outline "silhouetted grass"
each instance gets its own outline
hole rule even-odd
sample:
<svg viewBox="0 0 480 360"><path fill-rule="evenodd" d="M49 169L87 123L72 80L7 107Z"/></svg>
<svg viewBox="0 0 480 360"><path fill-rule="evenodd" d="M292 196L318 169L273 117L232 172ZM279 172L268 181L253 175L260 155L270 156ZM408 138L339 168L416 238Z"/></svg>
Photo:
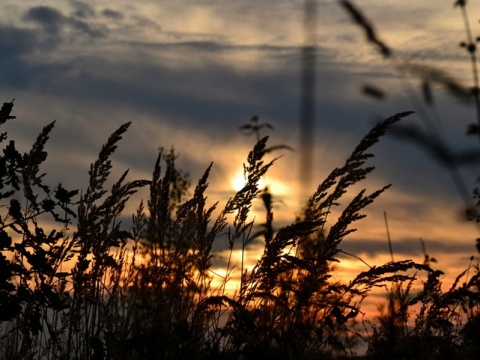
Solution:
<svg viewBox="0 0 480 360"><path fill-rule="evenodd" d="M397 137L416 144L428 153L436 161L443 166L451 178L465 206L467 219L472 219L477 216L471 194L459 170L461 166L469 165L479 162L478 147L472 150L459 152L455 151L448 142L448 137L441 129L442 112L437 107L432 86L437 85L447 93L464 104L472 104L472 99L476 106L476 116L475 123L470 124L468 128L468 134L479 136L480 132L477 131L480 118L480 105L478 85L478 71L476 65L476 42L473 38L468 19L465 0L454 3L461 8L465 26L467 41L462 41L461 46L466 49L472 64L473 82L473 87L470 88L462 84L446 71L430 64L421 63L409 57L398 55L398 51L387 45L385 41L381 40L377 30L361 9L350 0L340 0L340 4L345 9L359 29L366 34L367 39L381 55L384 59L388 60L400 76L403 88L408 99L415 108L423 127L415 125L397 127L391 134ZM371 85L366 85L363 89L364 93L378 100L382 100L386 97L383 91ZM418 91L410 85L407 79L417 79L421 83Z"/></svg>
<svg viewBox="0 0 480 360"><path fill-rule="evenodd" d="M365 338L369 345L366 357L374 359L480 359L480 348L477 343L480 338L479 316L479 266L470 264L466 271L459 274L451 288L443 292L439 278L442 273L439 269L428 273L427 281L423 281L423 291L414 292L415 276L410 279L394 279L388 290L388 301L377 321L368 320L363 330L369 334ZM441 118L435 103L431 85L435 83L441 85L449 94L467 104L473 99L476 112L476 123L469 125L467 135L480 135L477 124L480 118L479 84L476 52L478 39L474 39L469 22L466 1L455 1L454 6L460 8L465 28L466 40L459 45L467 51L472 66L473 86L468 88L460 84L446 72L430 65L416 63L413 59L397 56L397 52L381 40L373 24L353 2L345 0L339 2L383 57L389 60L403 78L411 76L421 81L420 93L426 107L435 109L433 118L427 108L419 108L419 118L425 125L423 130L416 126L394 128L392 134L415 143L425 150L448 171L465 205L468 219L479 222L478 207L478 188L471 192L467 188L459 171L460 166L478 163L478 149L460 153L454 153L448 144L446 135L440 131L437 125ZM385 93L375 87L369 85L364 87L364 93L380 100L385 99ZM417 93L405 83L405 89L409 98L414 99ZM424 251L426 266L435 261ZM480 242L477 238L477 247L480 251ZM472 204L472 194L477 203Z"/></svg>
<svg viewBox="0 0 480 360"><path fill-rule="evenodd" d="M273 232L273 207L257 184L276 160L266 161L267 138L260 139L250 153L244 166L246 184L221 208L219 203L210 206L205 202L211 164L191 191L189 177L177 168L175 152L163 150L159 152L150 180L127 181L127 171L107 190L112 164L110 159L129 124L123 125L109 137L89 171L89 183L85 191L69 190L62 185L50 190L40 169L47 156L44 148L54 123L44 128L30 151L23 154L17 151L14 140L7 143L0 158L1 209L0 230L0 358L8 359L300 359L354 356L357 342L366 340L369 345L366 356L372 358L399 357L416 348L423 358L441 358L439 354L467 357L477 353L479 268L469 268L473 274L469 279L464 272L449 291L442 293L438 277L441 272L432 270L428 264L400 261L370 268L348 283L331 281L332 263L336 264L341 242L353 229L352 224L365 216L360 212L375 200L388 186L369 194L362 190L342 208L338 219L331 219L329 213L343 201L351 186L364 180L373 169L367 165L372 147L390 126L410 113L401 113L381 122L364 137L343 166L334 169L310 197L297 221ZM249 218L253 200L263 196L268 231L263 231L264 248L252 270L243 269L236 293L227 292L235 264L229 259L223 278L213 271L214 242L224 242L232 254L238 244L243 252L250 241L254 224ZM363 323L365 330L359 331L362 302L372 289L381 286L391 288L388 312L375 323ZM119 220L130 197L141 187L150 187L149 197L132 216L132 228L126 229ZM427 277L422 290L413 293L412 284L419 277L411 271L425 273ZM12 102L2 106L0 124L11 120ZM420 308L413 323L409 318L417 304ZM7 141L7 134L2 134L1 141Z"/></svg>
<svg viewBox="0 0 480 360"><path fill-rule="evenodd" d="M241 129L257 134L257 140L244 165L246 185L224 204L207 205L208 179L212 163L193 187L186 173L177 168L175 151L160 150L150 179L127 181L128 170L108 188L112 167L111 157L130 124L124 124L109 137L88 172L90 178L85 190L70 190L59 183L54 189L48 186L41 168L47 157L45 147L55 123L43 129L29 152L21 153L5 133L0 134L3 150L0 159L0 359L305 359L354 358L362 344L367 345L365 359L480 359L480 268L472 263L458 276L449 290L442 290L440 279L443 271L431 269L432 258L426 254L423 265L410 260L392 261L371 267L348 282L332 281L333 265L339 262L342 240L354 231L353 224L365 216L361 212L390 186L368 193L364 190L346 198L353 186L366 179L373 170L367 163L372 156L371 148L388 129L410 113L404 112L380 122L363 138L343 165L333 170L310 197L295 222L277 230L273 226L274 209L270 193L257 185L276 160L265 160L269 151L287 146L267 147L267 138L259 138L260 129L271 125L258 123L257 116ZM342 0L342 4L365 34L368 41L404 75L412 75L422 80L422 94L427 105L433 104L432 83L440 84L454 96L465 101L473 96L480 120L476 47L468 21L465 1L457 1L465 21L467 41L462 44L470 56L474 78L474 89L466 89L443 71L399 57L379 36L374 26L353 2ZM457 175L458 161L433 125L425 135L416 129L397 128L394 133L422 144L447 167L467 203L472 199ZM362 304L373 289L386 288L387 298L379 316L363 313ZM148 198L140 202L129 229L120 221L131 196L144 187L149 189ZM245 269L243 259L248 245L260 236L264 246L253 269ZM265 219L261 232L254 231L255 223L249 218L253 201L260 197L265 207ZM216 272L213 245L222 241L230 254L222 276ZM12 119L13 102L6 102L0 110L0 126ZM384 93L368 85L364 92L382 99ZM242 248L242 264L233 263L233 251ZM233 271L240 267L240 281L233 280ZM339 217L332 220L331 213L334 208L340 211ZM478 134L478 124L470 126L470 133ZM235 292L227 291L232 283L237 286Z"/></svg>

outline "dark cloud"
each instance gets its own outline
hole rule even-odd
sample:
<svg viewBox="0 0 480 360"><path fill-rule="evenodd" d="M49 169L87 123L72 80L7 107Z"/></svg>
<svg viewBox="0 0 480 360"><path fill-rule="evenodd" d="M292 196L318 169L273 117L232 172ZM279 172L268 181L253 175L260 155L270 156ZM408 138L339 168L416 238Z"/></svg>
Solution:
<svg viewBox="0 0 480 360"><path fill-rule="evenodd" d="M389 249L387 241L382 242L377 240L359 239L346 239L341 243L340 248L347 252L361 257L363 253L372 256L385 255L389 255ZM459 253L474 255L476 251L474 242L461 244L457 243L449 243L442 241L428 240L430 241L425 241L426 251L430 257L436 257L440 254ZM406 259L414 257L423 256L421 242L417 239L403 239L392 242L392 247L395 258L402 259Z"/></svg>
<svg viewBox="0 0 480 360"><path fill-rule="evenodd" d="M25 13L24 18L26 20L35 22L41 26L43 30L52 35L56 35L60 32L62 25L65 21L65 17L57 10L51 7L45 6L38 6L30 9Z"/></svg>
<svg viewBox="0 0 480 360"><path fill-rule="evenodd" d="M37 23L47 35L48 37L47 41L53 45L58 45L65 29L68 28L73 29L75 35L83 35L89 38L105 37L108 29L104 26L93 26L86 21L75 18L75 16L71 17L64 16L61 12L54 8L46 6L39 6L28 9L26 12L23 19L27 21L31 21ZM74 37L70 36L70 41ZM83 3L76 3L77 5Z"/></svg>
<svg viewBox="0 0 480 360"><path fill-rule="evenodd" d="M104 37L107 35L107 31L106 27L93 27L87 23L88 22L73 19L69 19L68 23L69 25L80 33L84 34L91 38L99 38Z"/></svg>
<svg viewBox="0 0 480 360"><path fill-rule="evenodd" d="M73 13L72 12L72 16L85 19L95 17L95 10L88 4L83 2L77 1L72 1L71 3L75 9Z"/></svg>
<svg viewBox="0 0 480 360"><path fill-rule="evenodd" d="M40 61L36 58L36 54L54 50L60 41L59 35L49 33L46 37L44 33L29 29L25 29L6 26L0 26L0 52L2 55L0 58L0 81L3 85L18 89L40 86L44 89L62 73L70 71L71 67L67 62L57 63L49 63ZM58 13L49 9L40 9L40 11L33 11L28 13L29 18L43 24L49 28L48 32L53 31L58 31L53 29L59 21Z"/></svg>
<svg viewBox="0 0 480 360"><path fill-rule="evenodd" d="M143 16L140 16L136 15L131 17L135 22L136 26L141 27L149 28L154 29L161 30L161 26L156 22L150 19Z"/></svg>
<svg viewBox="0 0 480 360"><path fill-rule="evenodd" d="M35 32L30 30L20 29L14 28L12 27L0 26L0 53L3 55L0 57L0 61L10 58L16 57L27 54L31 53L36 44L35 36Z"/></svg>
<svg viewBox="0 0 480 360"><path fill-rule="evenodd" d="M22 20L35 23L39 30L8 26L0 26L0 69L0 81L4 85L19 89L23 88L40 86L46 89L65 72L70 71L71 67L68 62L58 62L54 63L41 61L36 55L53 51L64 42L68 40L64 34L66 28L71 28L76 35L82 34L91 39L105 35L103 31L92 27L86 22L66 17L55 8L46 6L37 6L29 9L25 12Z"/></svg>
<svg viewBox="0 0 480 360"><path fill-rule="evenodd" d="M124 15L120 12L110 9L105 9L102 11L102 15L108 18L115 20L122 20L124 17Z"/></svg>
<svg viewBox="0 0 480 360"><path fill-rule="evenodd" d="M3 85L24 86L28 80L25 74L25 65L22 56L30 54L35 46L34 32L27 30L23 30L5 27L0 27L0 52L2 55L0 58L0 80Z"/></svg>
<svg viewBox="0 0 480 360"><path fill-rule="evenodd" d="M0 52L2 55L0 58L0 80L3 85L10 86L17 88L23 88L37 79L41 78L45 75L46 65L36 65L32 58L35 51L42 50L44 44L39 42L36 32L31 30L0 26Z"/></svg>

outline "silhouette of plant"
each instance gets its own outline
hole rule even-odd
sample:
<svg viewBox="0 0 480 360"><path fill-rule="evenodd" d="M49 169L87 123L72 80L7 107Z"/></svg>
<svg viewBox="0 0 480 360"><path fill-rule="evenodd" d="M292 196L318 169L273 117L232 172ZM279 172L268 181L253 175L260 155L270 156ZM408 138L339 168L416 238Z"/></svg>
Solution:
<svg viewBox="0 0 480 360"><path fill-rule="evenodd" d="M6 359L191 359L216 358L239 359L274 358L287 359L352 356L357 340L366 337L356 330L362 302L374 287L391 286L388 311L370 338L367 355L373 358L405 355L427 340L434 354L473 356L478 350L475 340L479 304L478 299L479 271L468 280L468 272L461 273L449 292L442 292L438 278L441 271L407 260L372 267L347 283L331 281L332 263L337 263L343 239L355 230L351 225L364 217L362 210L373 202L388 186L368 194L363 190L346 202L345 196L352 186L365 179L374 169L366 163L373 155L369 150L391 126L410 113L404 112L382 121L363 138L343 166L333 170L311 195L297 221L274 232L272 224L264 234L265 244L253 269L243 268L237 292L227 292L235 266L232 255L239 242L244 253L254 224L249 218L253 200L261 196L267 212L267 222L273 219L271 200L257 184L278 159L266 160L268 150L266 137L260 139L249 153L244 168L246 183L222 208L218 203L207 205L208 176L213 165L209 165L192 190L188 174L177 169L175 152L160 149L150 180L127 181L128 170L107 190L114 151L130 124L124 124L109 137L89 171L89 182L86 191L68 190L59 184L51 191L40 169L47 156L45 148L53 123L43 129L29 152L21 155L12 140L7 144L0 159L1 200L5 202L0 221L0 357ZM140 201L129 230L121 222L127 202L138 189L147 186L149 190L146 206ZM214 242L225 243L230 254L222 276L214 267ZM416 272L426 273L428 279L419 293L413 294L411 288L418 277ZM414 327L406 322L413 306L421 306ZM0 113L5 121L15 119L10 115L14 103L6 103ZM334 207L341 211L337 219L331 217ZM76 229L71 236L67 232L74 225ZM60 227L52 230L52 223ZM2 133L2 142L8 138Z"/></svg>
<svg viewBox="0 0 480 360"><path fill-rule="evenodd" d="M388 292L388 300L386 310L379 318L380 327L370 323L374 330L369 339L368 358L400 358L419 359L478 358L478 350L471 346L462 335L468 330L474 332L475 320L478 316L478 267L469 266L466 271L461 273L448 291L443 292L439 278L442 272L437 270L429 274L427 280L423 282L423 290L416 294L412 292L413 282L404 283L394 282ZM472 35L466 8L466 1L456 1L455 6L461 8L467 40L459 44L467 50L472 64L473 87L469 89L461 85L445 72L432 66L415 64L412 60L396 57L396 52L380 40L372 24L359 9L351 1L341 0L342 5L366 34L368 39L384 57L389 59L402 76L411 75L421 80L421 93L426 106L435 106L431 84L437 83L443 86L450 94L466 103L473 97L476 106L477 122L480 118L478 82L478 71L476 63L476 41ZM478 220L478 197L478 189L475 189L473 198L477 203L472 205L472 197L458 170L459 166L478 163L478 150L459 153L453 152L447 144L445 137L430 117L429 112L421 108L419 115L425 126L426 133L415 126L400 126L392 130L393 135L416 143L428 152L447 169L465 204L468 218ZM366 86L363 91L379 99L384 99L384 93L373 86ZM437 261L427 255L422 241L426 266ZM468 134L478 134L478 125L469 125ZM411 99L415 96L414 92L407 87L408 94ZM474 269L475 274L468 280L469 269ZM461 278L465 280L464 285L458 285ZM479 239L476 246L480 252Z"/></svg>
<svg viewBox="0 0 480 360"><path fill-rule="evenodd" d="M468 188L459 170L461 166L476 164L480 161L477 149L458 152L454 151L449 144L445 135L438 126L441 120L440 111L436 110L432 89L432 84L438 84L451 95L463 103L470 104L473 93L476 105L478 101L478 75L476 66L473 66L474 80L474 86L471 90L461 84L446 72L433 66L419 63L404 56L398 56L396 51L380 38L373 24L355 4L348 0L343 0L339 3L351 16L353 21L361 28L366 35L367 39L383 57L390 62L403 80L413 77L421 81L420 92L426 107L420 106L420 102L416 101L417 93L406 81L402 83L409 100L415 106L418 117L423 124L423 129L415 125L408 125L399 126L392 130L391 134L403 140L412 142L424 150L447 171L453 182L461 199L464 203L467 219L473 219L476 213L472 199L471 192ZM475 59L475 47L466 15L465 2L461 7L464 15L468 44L463 45L468 49L472 59ZM376 87L367 84L363 89L364 93L380 100L385 99L385 93ZM470 125L468 133L476 133L476 125ZM480 119L480 113L477 105L477 118ZM428 108L434 107L434 111L430 112Z"/></svg>
<svg viewBox="0 0 480 360"><path fill-rule="evenodd" d="M88 184L85 191L69 190L60 183L52 188L41 169L47 158L46 145L55 123L45 126L28 152L22 154L4 132L0 134L3 151L0 158L0 359L283 359L354 358L357 342L366 341L368 348L364 358L379 359L479 359L480 353L478 342L480 323L480 273L478 265L470 265L446 291L442 289L440 278L443 272L432 268L435 259L426 254L422 265L411 260L393 261L381 265L371 266L348 282L332 280L333 265L339 261L342 241L354 231L353 224L365 217L362 211L387 189L388 185L370 193L362 190L350 197L352 186L360 184L375 169L366 163L373 157L371 148L387 130L422 144L445 165L465 198L465 188L457 170L458 158L466 163L476 158L453 154L435 127L426 132L394 125L411 112L403 112L380 122L363 138L342 166L335 168L315 190L294 222L277 230L274 226L274 198L267 188L261 190L259 182L279 158L266 159L272 151L291 148L286 145L268 146L268 137L261 137L261 131L274 127L255 116L239 130L257 138L244 166L245 185L223 204L207 204L208 180L212 163L192 188L189 175L178 169L175 150L160 149L150 180L128 180L128 170L111 184L112 156L131 123L123 124L111 135L90 167ZM414 75L422 80L422 93L427 104L433 103L431 83L438 83L463 101L472 94L443 71L402 58L379 37L373 25L351 1L340 2L364 32L368 41L403 74ZM473 95L480 115L475 41L469 27L465 1L456 1L464 16L467 39L462 45L469 54L474 75ZM376 319L363 318L362 304L372 290L380 287L387 288L387 302ZM149 189L147 201L140 201L129 228L125 224L125 209L132 195L145 186ZM264 240L254 267L248 270L244 265L247 247L258 235ZM249 217L255 199L262 200L267 216L259 231L253 231L256 223ZM15 119L12 100L0 108L0 126ZM213 250L218 242L229 251L223 271L219 271L216 262L221 255ZM233 274L238 265L232 255L241 247L240 282L235 283ZM385 94L372 86L366 86L365 92L380 98ZM478 126L471 125L470 133L478 133ZM233 282L238 289L234 292L228 290Z"/></svg>
<svg viewBox="0 0 480 360"><path fill-rule="evenodd" d="M231 254L240 240L244 252L253 224L248 217L254 199L261 196L267 210L267 222L273 215L270 197L257 186L276 159L265 162L264 158L269 151L266 137L259 140L249 155L244 166L246 184L225 205L216 218L211 219L219 204L207 206L205 192L208 187L209 166L189 196L189 176L177 169L175 152L160 150L151 179L127 181L128 170L106 191L106 186L112 167L111 157L130 123L123 125L111 135L90 168L88 188L74 201L79 192L67 190L60 184L52 191L46 184L40 167L47 157L45 146L54 123L45 127L29 152L23 155L17 151L13 140L6 146L0 161L2 198L7 201L0 225L1 263L1 354L3 358L102 359L106 358L169 359L191 358L191 354L253 358L260 354L284 352L289 359L302 355L328 354L332 346L340 347L339 333L358 312L358 308L350 303L356 285L329 284L329 263L338 251L337 246L350 231L347 225L363 217L357 213L384 190L366 196L363 191L345 208L343 214L324 237L328 211L351 185L363 179L373 169L361 167L371 155L365 152L391 124L407 114L401 114L380 124L362 141L344 167L335 170L312 197L306 207L304 218L276 232L272 230L264 232L265 248L257 264L250 272L243 269L238 293L228 294L225 290L235 264L229 261L222 281L213 288L213 279L219 277L212 271L213 247L214 241L226 241ZM146 209L142 201L132 219L133 227L126 231L120 220L127 201L140 187L149 186L150 191ZM40 225L49 215L62 229L46 231ZM1 111L3 122L15 118L10 115L14 103L6 103ZM75 221L76 229L71 237L66 233ZM325 192L337 183L331 194ZM71 270L62 269L69 262Z"/></svg>

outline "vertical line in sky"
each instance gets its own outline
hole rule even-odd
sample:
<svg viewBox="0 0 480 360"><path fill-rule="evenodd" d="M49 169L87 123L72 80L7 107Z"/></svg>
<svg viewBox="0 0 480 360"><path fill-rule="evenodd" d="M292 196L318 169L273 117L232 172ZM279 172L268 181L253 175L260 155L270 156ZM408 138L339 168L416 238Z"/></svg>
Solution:
<svg viewBox="0 0 480 360"><path fill-rule="evenodd" d="M300 157L299 184L301 187L301 196L305 195L305 192L311 192L310 188L312 180L313 153L315 109L315 89L316 61L317 53L316 45L318 5L316 0L305 0L304 5L304 17L303 21L304 31L304 42L301 53L301 81L300 110L300 145L299 143Z"/></svg>

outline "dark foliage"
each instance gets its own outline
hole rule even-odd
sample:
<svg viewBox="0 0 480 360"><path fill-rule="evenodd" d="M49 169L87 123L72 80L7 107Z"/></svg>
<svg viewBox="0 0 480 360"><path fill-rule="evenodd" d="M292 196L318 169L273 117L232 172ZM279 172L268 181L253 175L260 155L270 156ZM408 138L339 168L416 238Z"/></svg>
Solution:
<svg viewBox="0 0 480 360"><path fill-rule="evenodd" d="M258 187L258 183L277 159L266 162L267 138L260 139L248 155L244 170L246 184L218 210L218 203L207 205L209 166L191 193L189 176L176 168L176 153L161 148L150 180L127 180L128 170L107 190L112 164L111 157L129 124L123 125L109 137L89 171L90 178L86 191L69 190L60 184L51 190L40 168L48 156L45 147L54 123L44 128L29 152L22 154L11 140L4 148L0 161L0 185L3 204L0 220L0 356L5 359L265 359L327 358L352 355L359 339L366 338L370 344L367 356L374 358L409 356L414 347L428 341L430 353L420 352L424 358L439 358L436 354L469 356L477 351L479 269L463 286L454 285L448 292L441 292L438 278L441 272L411 261L392 262L361 273L349 283L331 282L332 263L338 262L341 241L353 231L352 224L365 216L360 212L375 200L388 186L368 194L363 190L341 206L350 187L364 180L373 169L365 164L372 156L370 149L391 125L410 113L401 113L381 122L364 137L342 167L335 168L309 199L301 215L294 223L274 231L272 195ZM388 313L379 319L380 326L369 324L374 333L368 337L356 330L362 301L372 289L381 286L391 286ZM264 249L253 269L245 269L242 261L238 291L227 290L237 265L232 256L240 244L242 259L253 237L264 240ZM133 228L125 229L120 219L131 196L141 187L150 187L147 207L141 202L132 218ZM266 208L266 219L262 232L252 233L254 225L249 216L253 201L259 197ZM223 276L214 266L216 254L212 251L215 240L226 242L230 256ZM411 285L417 277L416 272L426 273L428 278L420 292L411 295ZM12 103L6 103L0 113L5 121L11 120ZM416 305L421 307L413 326L407 320ZM333 207L341 211L337 219L331 219ZM68 229L77 227L70 237Z"/></svg>

